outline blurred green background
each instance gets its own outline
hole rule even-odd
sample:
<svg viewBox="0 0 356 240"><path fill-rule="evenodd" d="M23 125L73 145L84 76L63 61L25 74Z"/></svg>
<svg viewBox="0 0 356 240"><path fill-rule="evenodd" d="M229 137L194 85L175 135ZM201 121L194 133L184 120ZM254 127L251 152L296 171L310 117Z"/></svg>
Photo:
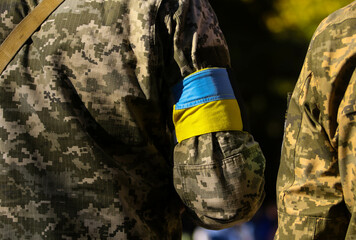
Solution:
<svg viewBox="0 0 356 240"><path fill-rule="evenodd" d="M255 138L259 142L267 160L266 173L266 202L275 202L275 183L279 164L280 152L283 135L283 127L286 108L287 93L292 91L302 66L309 42L320 21L332 12L352 2L351 0L209 0L216 13L230 49L232 64L248 113L251 131Z"/></svg>

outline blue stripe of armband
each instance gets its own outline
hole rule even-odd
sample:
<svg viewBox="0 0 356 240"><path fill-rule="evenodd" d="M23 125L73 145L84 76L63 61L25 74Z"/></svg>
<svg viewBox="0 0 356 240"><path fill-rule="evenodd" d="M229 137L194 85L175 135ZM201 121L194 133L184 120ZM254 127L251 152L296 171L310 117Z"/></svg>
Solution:
<svg viewBox="0 0 356 240"><path fill-rule="evenodd" d="M235 99L235 97L229 78L228 74L226 69L222 68L211 68L199 71L190 75L173 87L173 92L175 103L175 108L176 110L188 108L196 106L200 104L206 103L219 100L230 99Z"/></svg>

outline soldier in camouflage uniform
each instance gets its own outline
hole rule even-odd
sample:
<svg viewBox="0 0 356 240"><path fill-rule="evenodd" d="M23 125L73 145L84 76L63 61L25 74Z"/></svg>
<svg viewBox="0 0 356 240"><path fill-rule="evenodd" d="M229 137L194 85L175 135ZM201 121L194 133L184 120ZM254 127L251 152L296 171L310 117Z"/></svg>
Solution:
<svg viewBox="0 0 356 240"><path fill-rule="evenodd" d="M179 83L190 74L200 70L214 73L230 66L229 53L215 15L207 0L67 0L56 9L20 50L1 75L0 94L0 239L181 239L181 213L184 208L202 226L217 229L227 227L239 222L248 220L258 209L264 197L263 178L265 160L258 145L249 133L239 128L217 129L184 136L177 132L178 143L174 146L171 135L172 125L172 103L181 103L180 96L186 92ZM0 0L0 42L38 4L39 0ZM185 118L190 119L194 114L183 115L189 110L183 108L173 115L176 126L184 126ZM218 78L208 77L209 81L220 83ZM235 115L230 120L240 122L240 116ZM216 103L223 103L220 98L214 99ZM204 83L205 78L197 78Z"/></svg>
<svg viewBox="0 0 356 240"><path fill-rule="evenodd" d="M311 41L301 73L290 100L287 115L280 167L277 182L277 193L279 217L279 226L275 239L333 239L356 239L356 233L356 99L356 1L333 13L322 22L316 31Z"/></svg>

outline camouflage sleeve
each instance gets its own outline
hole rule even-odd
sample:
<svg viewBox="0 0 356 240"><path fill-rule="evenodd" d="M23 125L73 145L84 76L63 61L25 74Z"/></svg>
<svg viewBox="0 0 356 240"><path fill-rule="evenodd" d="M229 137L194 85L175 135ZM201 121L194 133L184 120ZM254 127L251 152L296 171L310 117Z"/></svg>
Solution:
<svg viewBox="0 0 356 240"><path fill-rule="evenodd" d="M260 206L264 198L264 176L265 160L258 144L249 133L241 131L219 131L189 138L180 142L175 146L174 155L174 185L176 190L186 206L189 214L198 224L207 228L218 229L228 227L240 222L249 220ZM165 46L167 54L165 62L167 74L166 78L170 86L181 80L188 75L201 69L213 67L229 68L230 64L228 49L223 35L218 25L217 19L207 0L188 0L184 1L167 1L162 7L162 17L166 32L166 40L171 43Z"/></svg>
<svg viewBox="0 0 356 240"><path fill-rule="evenodd" d="M315 32L311 42L299 77L290 100L285 123L285 130L279 170L277 179L278 225L275 240L294 239L349 239L356 234L355 227L355 185L356 147L355 130L356 122L355 118L356 64L356 43L355 38L356 14L355 1L349 5L336 11L323 20Z"/></svg>
<svg viewBox="0 0 356 240"><path fill-rule="evenodd" d="M356 196L356 184L355 180L356 168L356 71L354 71L339 108L337 117L339 125L337 129L338 149L338 154L340 173L341 181L343 189L343 195L345 203L351 214L351 217L348 228L348 235L352 236L356 236L356 210L355 206Z"/></svg>
<svg viewBox="0 0 356 240"><path fill-rule="evenodd" d="M254 141L250 134L243 132L217 132L190 138L180 143L175 147L174 160L175 164L174 169L174 181L175 187L178 193L187 207L187 210L200 225L208 228L217 229L231 226L237 223L249 220L254 214L260 206L264 197L264 182L263 177L265 161L258 144Z"/></svg>

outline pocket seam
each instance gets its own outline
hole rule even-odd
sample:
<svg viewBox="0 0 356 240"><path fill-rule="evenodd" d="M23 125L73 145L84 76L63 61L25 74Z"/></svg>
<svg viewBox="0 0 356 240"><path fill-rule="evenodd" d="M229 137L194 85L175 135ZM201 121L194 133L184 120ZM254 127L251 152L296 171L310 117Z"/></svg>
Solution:
<svg viewBox="0 0 356 240"><path fill-rule="evenodd" d="M174 166L174 168L183 169L196 170L200 169L215 168L222 166L223 166L237 160L243 161L241 162L244 163L244 158L242 153L237 153L232 156L225 158L218 162L205 164L193 164L195 165L187 164L181 164Z"/></svg>

